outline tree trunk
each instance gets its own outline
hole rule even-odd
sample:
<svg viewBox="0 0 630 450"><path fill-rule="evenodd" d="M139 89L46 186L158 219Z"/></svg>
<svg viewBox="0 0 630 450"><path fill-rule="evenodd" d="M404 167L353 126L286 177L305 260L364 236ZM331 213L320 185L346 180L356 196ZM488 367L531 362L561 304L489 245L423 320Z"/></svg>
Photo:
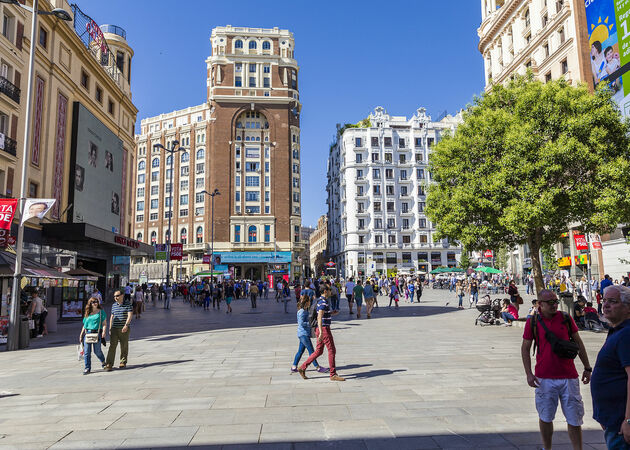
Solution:
<svg viewBox="0 0 630 450"><path fill-rule="evenodd" d="M541 229L536 229L533 236L528 239L528 243L530 250L530 254L532 265L532 270L534 278L535 290L537 295L541 290L545 288L542 272L541 260L540 259L541 237Z"/></svg>

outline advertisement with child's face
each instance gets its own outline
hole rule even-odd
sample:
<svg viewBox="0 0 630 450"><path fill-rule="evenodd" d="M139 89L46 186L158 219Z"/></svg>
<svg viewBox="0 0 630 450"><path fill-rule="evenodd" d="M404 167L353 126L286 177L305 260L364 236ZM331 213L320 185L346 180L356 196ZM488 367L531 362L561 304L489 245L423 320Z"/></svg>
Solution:
<svg viewBox="0 0 630 450"><path fill-rule="evenodd" d="M630 72L627 72L630 67L630 34L627 21L620 21L616 19L625 17L630 8L630 2L619 0L585 0L591 75L595 86L603 82L609 83L609 87L612 91L614 100L618 103L623 115L630 115Z"/></svg>

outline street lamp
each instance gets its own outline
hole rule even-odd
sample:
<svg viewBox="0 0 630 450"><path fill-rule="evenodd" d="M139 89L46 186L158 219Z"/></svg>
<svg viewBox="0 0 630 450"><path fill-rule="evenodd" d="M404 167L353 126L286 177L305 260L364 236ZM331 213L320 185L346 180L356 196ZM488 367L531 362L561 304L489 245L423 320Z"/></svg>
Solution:
<svg viewBox="0 0 630 450"><path fill-rule="evenodd" d="M154 144L154 149L161 149L170 154L170 162L169 197L169 208L168 227L168 231L166 243L167 247L167 265L166 284L169 285L170 279L170 263L171 251L172 231L171 229L172 215L173 175L173 166L174 154L181 151L185 152L187 150L180 146L178 140L173 140L171 143L171 148L164 147L162 144ZM180 148L176 149L177 145Z"/></svg>
<svg viewBox="0 0 630 450"><path fill-rule="evenodd" d="M220 195L219 190L215 188L211 194L205 190L201 191L200 193L211 196L211 281L214 276L214 218L214 197Z"/></svg>
<svg viewBox="0 0 630 450"><path fill-rule="evenodd" d="M38 15L53 15L62 20L68 21L72 20L71 14L60 8L56 8L51 11L38 10L38 0L33 0L32 8L22 4L17 0L0 0L0 3L12 4L32 13L32 20L30 42L30 52L27 87L26 114L21 174L20 201L20 222L18 222L18 235L15 249L16 256L11 294L11 305L7 346L8 351L17 350L19 345L18 319L20 302L19 298L23 244L23 231L22 218L26 192L28 143L32 121L32 92L36 38L37 22Z"/></svg>

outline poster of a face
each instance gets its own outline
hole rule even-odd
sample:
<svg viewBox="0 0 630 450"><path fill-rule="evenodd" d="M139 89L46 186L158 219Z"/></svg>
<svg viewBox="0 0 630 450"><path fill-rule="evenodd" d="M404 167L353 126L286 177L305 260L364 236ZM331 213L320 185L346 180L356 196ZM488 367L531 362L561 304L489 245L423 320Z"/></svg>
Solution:
<svg viewBox="0 0 630 450"><path fill-rule="evenodd" d="M90 140L88 163L89 161L90 166L95 167L97 167L98 150L98 146L92 142Z"/></svg>
<svg viewBox="0 0 630 450"><path fill-rule="evenodd" d="M109 170L111 172L113 172L113 156L111 152L107 151L105 153L105 168Z"/></svg>
<svg viewBox="0 0 630 450"><path fill-rule="evenodd" d="M113 191L112 195L111 206L111 212L117 215L119 215L120 205L119 199L119 195Z"/></svg>
<svg viewBox="0 0 630 450"><path fill-rule="evenodd" d="M43 219L45 215L50 209L56 201L55 199L37 199L39 198L32 199L30 198L26 200L24 208L24 213L21 222L22 224L31 218L36 217L40 219Z"/></svg>
<svg viewBox="0 0 630 450"><path fill-rule="evenodd" d="M630 111L626 111L630 106L630 98L626 97L630 92L630 73L623 74L623 67L630 62L630 54L627 43L630 42L630 33L619 34L617 18L626 13L630 8L630 4L620 3L616 6L614 0L593 0L585 3L586 12L591 74L595 86L607 81L613 93L614 100L618 103L623 114L628 115Z"/></svg>
<svg viewBox="0 0 630 450"><path fill-rule="evenodd" d="M83 191L84 182L85 178L85 168L77 164L75 168L75 189L78 191Z"/></svg>

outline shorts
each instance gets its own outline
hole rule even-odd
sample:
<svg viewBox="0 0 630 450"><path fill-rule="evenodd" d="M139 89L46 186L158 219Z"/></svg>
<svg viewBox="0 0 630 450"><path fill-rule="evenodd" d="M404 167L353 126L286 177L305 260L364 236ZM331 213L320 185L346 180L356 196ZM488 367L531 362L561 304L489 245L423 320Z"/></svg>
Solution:
<svg viewBox="0 0 630 450"><path fill-rule="evenodd" d="M350 303L354 302L353 301L353 295L346 295L347 301Z"/></svg>
<svg viewBox="0 0 630 450"><path fill-rule="evenodd" d="M581 426L583 422L584 412L584 406L580 392L579 379L550 379L538 378L540 384L536 391L536 408L541 421L549 423L553 422L559 401L560 402L562 410L568 424L574 426Z"/></svg>
<svg viewBox="0 0 630 450"><path fill-rule="evenodd" d="M373 306L375 302L375 298L373 297L369 298L365 298L366 307L373 307Z"/></svg>
<svg viewBox="0 0 630 450"><path fill-rule="evenodd" d="M229 296L230 297L226 297L226 304L229 304L227 305L231 304L231 303L233 299L233 297Z"/></svg>
<svg viewBox="0 0 630 450"><path fill-rule="evenodd" d="M363 298L361 297L357 297L355 300L358 307L362 306L363 302Z"/></svg>

